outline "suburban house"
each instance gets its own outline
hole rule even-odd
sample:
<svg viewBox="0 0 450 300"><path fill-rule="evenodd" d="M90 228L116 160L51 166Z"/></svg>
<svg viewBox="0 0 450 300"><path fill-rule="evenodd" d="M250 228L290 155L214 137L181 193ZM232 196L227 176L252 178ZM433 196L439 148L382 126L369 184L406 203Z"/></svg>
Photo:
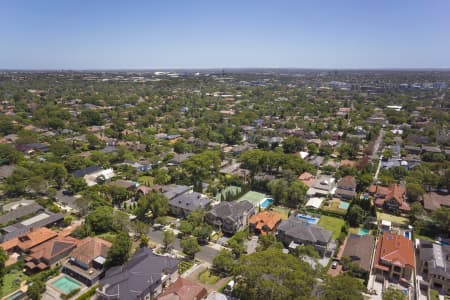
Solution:
<svg viewBox="0 0 450 300"><path fill-rule="evenodd" d="M185 193L178 196L169 201L169 205L171 213L178 217L184 217L191 213L192 211L200 209L208 209L210 205L211 201L208 197L200 193L196 192L192 192L190 193Z"/></svg>
<svg viewBox="0 0 450 300"><path fill-rule="evenodd" d="M172 184L170 185L168 185L162 186L161 192L170 200L172 200L174 198L183 194L193 192L193 186L178 185Z"/></svg>
<svg viewBox="0 0 450 300"><path fill-rule="evenodd" d="M134 193L136 189L139 185L139 183L133 181L127 180L119 179L117 180L112 181L107 185L120 187L126 189L128 192L133 193Z"/></svg>
<svg viewBox="0 0 450 300"><path fill-rule="evenodd" d="M406 201L405 197L406 189L403 185L393 184L387 187L376 185L371 185L369 188L369 193L374 196L376 206L380 207L387 211L394 212L398 211L406 213L410 210L410 205Z"/></svg>
<svg viewBox="0 0 450 300"><path fill-rule="evenodd" d="M298 180L304 183L308 188L312 187L313 184L315 180L315 176L308 172L303 172L298 178Z"/></svg>
<svg viewBox="0 0 450 300"><path fill-rule="evenodd" d="M107 258L108 252L111 247L111 243L102 239L95 237L87 237L78 243L78 246L71 252L68 260L63 265L62 271L88 286L96 283L104 274L104 264Z"/></svg>
<svg viewBox="0 0 450 300"><path fill-rule="evenodd" d="M322 255L330 256L334 251L336 246L332 241L332 232L321 227L320 226L311 224L303 220L299 219L295 216L291 216L288 220L284 220L278 225L276 234L278 239L291 249L295 249L298 245L311 245Z"/></svg>
<svg viewBox="0 0 450 300"><path fill-rule="evenodd" d="M163 190L162 186L158 185L154 185L150 187L142 185L141 185L136 189L135 198L138 199L139 199L139 197L143 196L151 192L161 192L161 194Z"/></svg>
<svg viewBox="0 0 450 300"><path fill-rule="evenodd" d="M101 183L105 182L109 180L115 176L114 170L112 168L106 169L96 166L91 166L86 168L79 170L73 172L72 175L77 178L83 178L88 186L93 186L99 183Z"/></svg>
<svg viewBox="0 0 450 300"><path fill-rule="evenodd" d="M335 194L338 197L344 200L352 200L356 195L356 188L357 184L355 176L351 176L347 175L349 176L345 176L338 181L337 184L337 188Z"/></svg>
<svg viewBox="0 0 450 300"><path fill-rule="evenodd" d="M192 281L188 279L182 278L180 277L172 284L159 295L157 299L160 300L196 300L205 299L207 295L207 290L202 286L197 283Z"/></svg>
<svg viewBox="0 0 450 300"><path fill-rule="evenodd" d="M17 237L0 244L0 247L4 250L9 254L16 252L22 254L28 254L33 248L38 246L45 242L57 237L57 233L52 230L45 227L40 228L32 229L28 232Z"/></svg>
<svg viewBox="0 0 450 300"><path fill-rule="evenodd" d="M420 287L424 286L428 288L439 290L444 294L450 294L450 246L448 245L439 244L427 241L420 240L417 244L417 270L422 276L422 280L420 283Z"/></svg>
<svg viewBox="0 0 450 300"><path fill-rule="evenodd" d="M40 205L36 203L30 203L32 204L17 207L0 216L0 225L5 225L12 222L16 221L21 218L38 213L40 211L44 211L44 208Z"/></svg>
<svg viewBox="0 0 450 300"><path fill-rule="evenodd" d="M255 214L255 208L253 204L245 200L244 201L222 202L212 208L206 215L206 221L211 225L228 234L233 234L240 230L247 225L250 217Z"/></svg>
<svg viewBox="0 0 450 300"><path fill-rule="evenodd" d="M30 255L25 258L25 266L27 273L31 274L48 268L52 265L56 263L65 257L68 256L71 251L77 247L79 240L71 237L57 237L35 247L30 251Z"/></svg>
<svg viewBox="0 0 450 300"><path fill-rule="evenodd" d="M373 251L375 247L375 240L374 236L370 235L364 235L350 234L347 239L344 250L341 257L347 257L353 262L358 264L362 270L364 270L366 274L369 274L371 266L372 257Z"/></svg>
<svg viewBox="0 0 450 300"><path fill-rule="evenodd" d="M392 280L401 282L407 285L410 285L414 279L414 271L415 265L413 244L411 240L402 235L394 234L386 231L379 239L377 244L373 266L377 281Z"/></svg>
<svg viewBox="0 0 450 300"><path fill-rule="evenodd" d="M53 213L48 211L44 211L32 217L17 223L4 227L0 229L0 242L4 242L8 241L32 231L37 228L50 226L63 220L64 215L60 213Z"/></svg>
<svg viewBox="0 0 450 300"><path fill-rule="evenodd" d="M334 195L334 194L336 190L336 184L335 180L336 179L331 176L327 175L320 175L314 182L310 188L308 189L306 194L308 198L325 196Z"/></svg>
<svg viewBox="0 0 450 300"><path fill-rule="evenodd" d="M423 196L424 208L429 211L433 211L443 207L450 207L450 194L441 194L434 192L430 192L428 193L427 193Z"/></svg>
<svg viewBox="0 0 450 300"><path fill-rule="evenodd" d="M113 267L107 271L103 279L100 280L96 293L98 299L107 300L153 299L161 293L163 288L178 279L178 268L179 260L168 256L162 256L154 254L152 250L147 248L140 248L134 254L130 260L122 266Z"/></svg>
<svg viewBox="0 0 450 300"><path fill-rule="evenodd" d="M252 216L249 220L249 225L250 231L257 233L255 234L260 234L265 235L270 233L274 233L277 226L281 221L281 214L274 211L266 210Z"/></svg>

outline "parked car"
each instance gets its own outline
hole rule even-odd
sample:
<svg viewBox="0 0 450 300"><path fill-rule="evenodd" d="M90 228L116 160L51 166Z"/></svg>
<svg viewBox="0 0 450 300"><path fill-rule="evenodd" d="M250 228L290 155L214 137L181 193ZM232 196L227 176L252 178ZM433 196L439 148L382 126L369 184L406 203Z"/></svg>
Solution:
<svg viewBox="0 0 450 300"><path fill-rule="evenodd" d="M338 261L334 260L336 261L333 261L332 265L332 269L336 269L338 265Z"/></svg>

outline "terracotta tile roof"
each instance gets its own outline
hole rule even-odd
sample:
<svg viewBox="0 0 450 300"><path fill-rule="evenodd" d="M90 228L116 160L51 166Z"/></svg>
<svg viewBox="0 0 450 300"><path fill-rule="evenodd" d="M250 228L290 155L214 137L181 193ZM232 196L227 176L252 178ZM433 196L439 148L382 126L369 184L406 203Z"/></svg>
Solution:
<svg viewBox="0 0 450 300"><path fill-rule="evenodd" d="M311 187L313 185L315 178L316 177L308 172L303 172L298 178L298 180L302 181L306 186Z"/></svg>
<svg viewBox="0 0 450 300"><path fill-rule="evenodd" d="M392 184L388 187L371 185L369 188L369 193L375 194L376 198L375 203L381 206L385 203L383 202L393 199L398 202L400 209L406 211L410 210L410 205L406 201L404 197L406 190L404 186L396 184Z"/></svg>
<svg viewBox="0 0 450 300"><path fill-rule="evenodd" d="M337 184L338 187L349 187L356 188L357 183L355 178L356 177L347 175L348 176L345 176L338 181Z"/></svg>
<svg viewBox="0 0 450 300"><path fill-rule="evenodd" d="M389 268L381 262L382 260L403 268L407 266L413 268L415 267L414 254L414 250L412 241L402 235L393 234L389 232L385 232L378 241L374 264L375 268L383 270L389 270Z"/></svg>
<svg viewBox="0 0 450 300"><path fill-rule="evenodd" d="M7 251L15 247L17 247L23 251L35 247L40 244L56 237L57 233L52 230L45 227L34 229L28 233L20 236L16 238L0 244L0 247Z"/></svg>
<svg viewBox="0 0 450 300"><path fill-rule="evenodd" d="M271 232L276 227L279 222L281 222L281 214L277 212L271 211L264 211L252 216L249 220L249 224L254 224L256 228L257 229L263 233L268 230L264 230L264 226L267 226Z"/></svg>
<svg viewBox="0 0 450 300"><path fill-rule="evenodd" d="M207 290L200 285L190 280L180 277L171 285L164 291L161 294L157 299L160 300L189 300L202 299L207 296Z"/></svg>
<svg viewBox="0 0 450 300"><path fill-rule="evenodd" d="M67 251L74 249L80 241L77 239L70 237L64 237L62 238L58 237L48 241L34 248L31 252L30 256L34 258L39 260L43 258L44 259L51 260L55 257Z"/></svg>
<svg viewBox="0 0 450 300"><path fill-rule="evenodd" d="M108 252L111 247L111 243L102 239L95 237L87 237L79 242L77 249L73 250L70 256L79 261L89 266L90 262L99 256L106 258L108 254Z"/></svg>

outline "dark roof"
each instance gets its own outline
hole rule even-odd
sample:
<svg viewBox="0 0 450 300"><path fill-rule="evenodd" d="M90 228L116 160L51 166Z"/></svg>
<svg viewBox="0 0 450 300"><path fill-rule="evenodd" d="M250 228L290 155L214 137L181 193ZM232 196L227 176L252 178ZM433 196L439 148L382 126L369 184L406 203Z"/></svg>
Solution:
<svg viewBox="0 0 450 300"><path fill-rule="evenodd" d="M450 245L440 245L436 243L420 240L419 249L419 255L421 260L428 263L428 270L429 274L436 275L444 276L446 279L450 278Z"/></svg>
<svg viewBox="0 0 450 300"><path fill-rule="evenodd" d="M299 239L313 243L319 242L326 243L330 242L332 236L332 232L321 227L320 226L311 224L303 220L298 219L296 216L292 216L287 220L283 220L280 224L277 229L278 232L283 232L285 236L289 236L295 239Z"/></svg>
<svg viewBox="0 0 450 300"><path fill-rule="evenodd" d="M342 256L348 257L353 261L357 261L363 270L370 271L371 259L372 254L375 246L375 238L371 235L362 235L350 234L348 237L344 252Z"/></svg>
<svg viewBox="0 0 450 300"><path fill-rule="evenodd" d="M211 201L209 198L202 194L197 192L193 192L191 193L186 193L178 196L170 200L169 204L175 207L178 207L187 210L191 211L202 208L205 208Z"/></svg>
<svg viewBox="0 0 450 300"><path fill-rule="evenodd" d="M450 195L447 195L439 194L435 192L429 192L431 193L427 193L423 196L424 202L424 208L428 210L434 210L438 209L442 207L450 207Z"/></svg>
<svg viewBox="0 0 450 300"><path fill-rule="evenodd" d="M33 214L41 210L43 210L43 207L36 203L32 203L32 204L19 207L6 213L6 214L0 216L0 224L6 224L12 221L14 221L22 217Z"/></svg>
<svg viewBox="0 0 450 300"><path fill-rule="evenodd" d="M229 218L233 219L237 219L245 213L249 212L254 208L253 204L246 200L242 200L244 201L234 202L227 202L225 201L220 203L211 209L209 212L211 214L222 219Z"/></svg>
<svg viewBox="0 0 450 300"><path fill-rule="evenodd" d="M155 288L163 273L171 274L177 270L179 260L168 256L160 256L153 253L151 249L145 248L140 248L135 253L131 259L127 263L122 266L114 267L110 269L106 272L105 276L100 282L99 290L108 295L117 295L117 299L121 300L138 299L143 296L143 292L149 288Z"/></svg>
<svg viewBox="0 0 450 300"><path fill-rule="evenodd" d="M77 178L83 177L86 175L94 173L102 170L102 168L97 166L92 166L79 170L75 171L71 174L75 177L79 177Z"/></svg>
<svg viewBox="0 0 450 300"><path fill-rule="evenodd" d="M178 196L188 192L192 188L189 186L171 184L173 185L167 185L162 187L163 194L170 200Z"/></svg>

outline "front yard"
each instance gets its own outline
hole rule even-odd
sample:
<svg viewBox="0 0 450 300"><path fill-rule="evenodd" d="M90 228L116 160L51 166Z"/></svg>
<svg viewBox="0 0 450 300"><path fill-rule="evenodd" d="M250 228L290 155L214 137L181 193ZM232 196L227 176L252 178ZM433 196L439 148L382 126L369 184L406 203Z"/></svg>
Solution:
<svg viewBox="0 0 450 300"><path fill-rule="evenodd" d="M323 215L322 215L319 220L318 225L321 226L326 229L332 231L332 237L333 239L337 239L341 233L341 229L344 225L346 221L340 218Z"/></svg>

